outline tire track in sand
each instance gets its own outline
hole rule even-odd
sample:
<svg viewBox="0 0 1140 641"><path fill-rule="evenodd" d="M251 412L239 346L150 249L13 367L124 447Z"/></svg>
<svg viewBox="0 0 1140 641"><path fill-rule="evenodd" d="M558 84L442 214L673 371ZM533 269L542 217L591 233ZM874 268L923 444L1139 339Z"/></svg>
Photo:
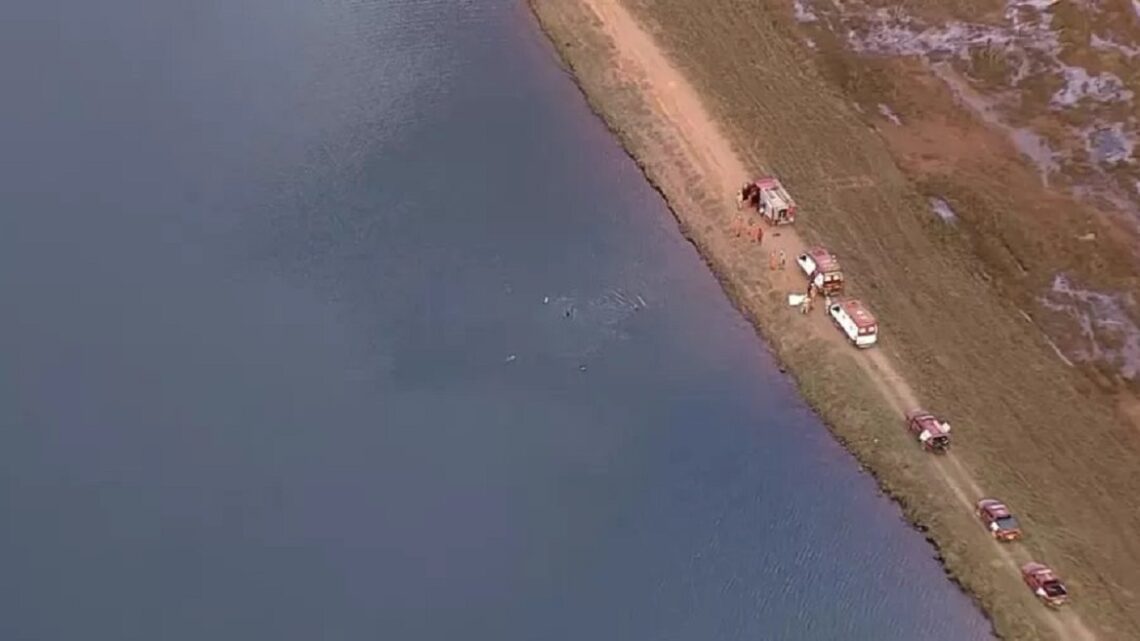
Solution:
<svg viewBox="0 0 1140 641"><path fill-rule="evenodd" d="M618 64L617 73L640 88L661 119L668 124L687 162L709 188L725 194L726 201L751 174L708 113L697 93L637 21L618 0L579 0L593 13L612 44ZM854 355L864 372L900 417L907 411L920 406L917 396L881 350L874 349ZM946 483L964 510L973 510L974 502L985 495L965 465L953 453L934 461L932 467ZM1094 641L1098 639L1072 610L1057 613L1040 609L1037 618L1065 641ZM1029 560L1028 552L1022 548L993 544L989 550L978 550L983 554L994 554L1009 571L1018 574L1021 563ZM796 231L782 229L779 235L770 234L769 246L794 257L806 248ZM846 341L821 314L808 319L812 336L847 347Z"/></svg>

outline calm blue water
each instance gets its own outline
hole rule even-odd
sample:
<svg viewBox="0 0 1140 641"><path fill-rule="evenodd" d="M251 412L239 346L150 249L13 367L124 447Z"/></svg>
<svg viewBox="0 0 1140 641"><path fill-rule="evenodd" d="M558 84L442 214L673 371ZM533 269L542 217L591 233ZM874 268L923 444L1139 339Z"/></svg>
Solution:
<svg viewBox="0 0 1140 641"><path fill-rule="evenodd" d="M23 640L646 640L968 640L989 638L983 618L943 577L930 550L812 416L676 230L666 210L563 76L519 0L103 0L19 0L7 3L0 33L5 100L0 101L0 514L0 639Z"/></svg>

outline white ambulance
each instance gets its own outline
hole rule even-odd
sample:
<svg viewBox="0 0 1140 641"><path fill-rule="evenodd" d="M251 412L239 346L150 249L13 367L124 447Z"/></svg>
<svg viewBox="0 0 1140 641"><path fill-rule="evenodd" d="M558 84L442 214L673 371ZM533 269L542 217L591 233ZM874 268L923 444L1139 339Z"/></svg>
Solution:
<svg viewBox="0 0 1140 641"><path fill-rule="evenodd" d="M863 305L860 301L853 299L845 299L831 302L828 307L828 313L834 322L855 346L861 348L867 348L876 344L878 327L876 319Z"/></svg>

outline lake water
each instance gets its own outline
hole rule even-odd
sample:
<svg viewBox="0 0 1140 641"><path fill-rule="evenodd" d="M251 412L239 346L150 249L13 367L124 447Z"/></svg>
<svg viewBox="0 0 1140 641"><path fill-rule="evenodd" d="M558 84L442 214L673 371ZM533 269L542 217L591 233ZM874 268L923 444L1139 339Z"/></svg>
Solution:
<svg viewBox="0 0 1140 641"><path fill-rule="evenodd" d="M16 0L0 25L5 99L0 102L0 297L0 573L0 638L7 640L455 640L969 640L989 638L988 624L942 574L930 548L812 415L678 232L662 202L587 109L519 0L104 0Z"/></svg>

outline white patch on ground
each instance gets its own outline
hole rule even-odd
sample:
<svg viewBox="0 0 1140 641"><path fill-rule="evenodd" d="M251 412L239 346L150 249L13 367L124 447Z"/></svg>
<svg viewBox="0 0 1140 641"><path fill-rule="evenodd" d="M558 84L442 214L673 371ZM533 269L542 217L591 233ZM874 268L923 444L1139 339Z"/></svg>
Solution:
<svg viewBox="0 0 1140 641"><path fill-rule="evenodd" d="M852 49L859 53L900 56L917 56L933 62L955 59L968 63L974 53L984 50L998 50L1014 69L1010 84L1014 89L1029 77L1043 74L1059 74L1065 84L1053 97L1051 104L1056 108L1072 107L1086 98L1102 102L1128 102L1134 94L1125 88L1120 78L1108 72L1092 74L1085 68L1066 64L1060 60L1061 45L1048 10L1059 0L1010 0L1003 14L1007 24L997 25L952 21L939 25L928 25L905 13L901 8L864 10L856 22L862 27L848 30L847 39ZM1116 44L1100 38L1102 46Z"/></svg>
<svg viewBox="0 0 1140 641"><path fill-rule="evenodd" d="M1057 274L1048 293L1038 300L1042 306L1052 311L1066 315L1079 327L1082 338L1081 345L1075 347L1066 355L1073 360L1081 362L1105 362L1116 368L1120 375L1128 379L1135 379L1140 370L1140 330L1133 318L1138 306L1130 294L1111 294L1078 288L1066 274Z"/></svg>
<svg viewBox="0 0 1140 641"><path fill-rule="evenodd" d="M956 214L947 202L941 198L935 197L929 200L932 211L942 220L949 224L953 224L957 222L958 218Z"/></svg>
<svg viewBox="0 0 1140 641"><path fill-rule="evenodd" d="M1047 71L1048 63L1060 64L1056 57L1060 50L1059 39L1051 27L1052 16L1044 11L1057 0L1013 0L1008 3L1004 15L1007 25L995 25L952 21L939 25L927 25L908 15L900 8L871 10L865 7L856 15L841 8L842 13L861 28L848 30L847 39L852 49L860 53L901 56L919 56L931 61L954 59L969 61L973 51L989 48L1001 51L1014 68L1011 84L1015 87L1028 76ZM1025 8L1036 14L1036 20L1025 20Z"/></svg>
<svg viewBox="0 0 1140 641"><path fill-rule="evenodd" d="M818 21L818 17L809 7L805 5L804 0L793 0L794 17L797 22L804 23L810 23Z"/></svg>
<svg viewBox="0 0 1140 641"><path fill-rule="evenodd" d="M836 33L845 35L850 50L868 55L916 57L931 65L961 103L987 123L1005 133L1018 150L1035 165L1044 185L1050 186L1050 175L1059 172L1063 163L1074 163L1083 171L1077 183L1065 185L1074 195L1094 194L1109 212L1122 214L1140 233L1140 196L1108 169L1122 158L1131 155L1132 139L1116 135L1136 132L1135 124L1098 123L1093 129L1070 126L1064 130L1063 150L1083 144L1089 151L1088 161L1056 150L1051 142L1028 126L1013 124L1014 115L1023 98L1019 90L1025 83L1061 80L1061 88L1050 97L1049 107L1059 111L1095 105L1132 102L1135 97L1117 74L1093 73L1086 68L1061 61L1062 45L1051 13L1060 0L1006 0L1002 17L996 24L956 20L932 24L911 15L899 5L889 9L870 7L867 0L831 0L831 7L814 3L814 13ZM998 58L1008 69L1004 88L980 90L961 69L971 69L980 53L982 60ZM1119 44L1106 37L1090 36L1091 47L1118 52L1132 62L1140 60L1140 43ZM1103 12L1099 3L1080 2L1082 11ZM1133 6L1140 17L1140 0L1133 0Z"/></svg>
<svg viewBox="0 0 1140 641"><path fill-rule="evenodd" d="M1103 51L1114 51L1119 53L1128 58L1132 58L1140 55L1140 48L1130 46L1118 43L1109 39L1101 37L1095 34L1091 34L1090 45L1094 48Z"/></svg>
<svg viewBox="0 0 1140 641"><path fill-rule="evenodd" d="M935 65L952 61L971 64L973 54L982 51L997 51L1010 67L1009 93L986 99L976 92L956 73L945 67L938 73L962 102L989 123L1004 130L1022 154L1034 161L1044 182L1048 185L1048 175L1059 169L1057 155L1045 138L1028 129L1007 125L998 108L1002 102L1016 103L1016 88L1028 78L1046 75L1061 75L1065 84L1053 97L1053 105L1058 108L1072 106L1086 98L1104 102L1131 100L1132 94L1116 76L1108 73L1093 75L1083 68L1064 64L1059 58L1061 47L1058 35L1052 28L1052 15L1047 11L1059 0L1009 0L1004 13L1005 24L997 25L952 21L939 25L926 25L899 8L871 10L864 5L857 15L843 8L844 18L860 27L848 30L847 39L852 50L866 54L919 57Z"/></svg>
<svg viewBox="0 0 1140 641"><path fill-rule="evenodd" d="M1074 106L1083 99L1087 98L1100 102L1126 102L1132 99L1133 93L1125 88L1120 78L1106 71L1096 75L1090 75L1086 69L1080 67L1061 65L1065 86L1054 94L1050 103L1053 108L1061 109Z"/></svg>
<svg viewBox="0 0 1140 641"><path fill-rule="evenodd" d="M1135 138L1126 133L1122 124L1118 123L1113 123L1109 125L1096 125L1082 130L1085 140L1086 148L1094 162L1103 165L1114 165L1121 162L1131 162L1136 142Z"/></svg>
<svg viewBox="0 0 1140 641"><path fill-rule="evenodd" d="M879 102L878 109L880 114L895 125L902 126L902 122L898 115L887 105Z"/></svg>
<svg viewBox="0 0 1140 641"><path fill-rule="evenodd" d="M987 124L1004 133L1020 153L1033 163L1045 185L1068 162L1083 170L1076 183L1064 182L1064 188L1097 209L1127 215L1140 231L1140 180L1123 180L1110 169L1122 162L1132 163L1140 125L1131 119L1124 122L1098 121L1089 126L1087 120L1067 128L1061 149L1077 149L1083 144L1089 156L1059 153L1045 137L1016 119L1024 85L1039 87L1044 80L1061 87L1050 97L1049 107L1058 111L1095 108L1097 104L1130 103L1136 98L1119 76L1062 61L1062 42L1052 13L1061 0L1006 0L1001 18L993 23L957 20L933 24L908 13L903 2L888 9L869 6L869 0L793 0L810 8L812 16L845 41L850 50L866 55L918 58L929 65L962 105ZM1140 377L1140 325L1140 308L1130 295L1079 289L1066 274L1058 274L1040 305L1071 320L1080 330L1078 345L1065 353L1053 345L1063 360L1105 362L1131 380ZM1117 42L1106 36L1091 35L1089 45L1098 50L1118 54L1134 65L1140 58L1140 42ZM994 60L1005 65L1002 88L984 87L965 75ZM940 219L950 222L958 218L945 200L932 198L929 206ZM1104 12L1101 3L1081 3L1082 11ZM1140 0L1130 0L1136 16L1140 18ZM889 120L883 104L878 111Z"/></svg>
<svg viewBox="0 0 1140 641"><path fill-rule="evenodd" d="M853 29L848 32L848 42L854 50L861 53L902 56L921 56L933 59L944 59L948 57L969 58L970 47L1008 43L1008 37L993 27L954 22L938 27L923 27L908 16L902 15L896 18L897 13L881 9L871 14L869 27L864 33Z"/></svg>
<svg viewBox="0 0 1140 641"><path fill-rule="evenodd" d="M804 38L804 42L809 48L814 50L817 49L817 45L815 41L810 38Z"/></svg>

